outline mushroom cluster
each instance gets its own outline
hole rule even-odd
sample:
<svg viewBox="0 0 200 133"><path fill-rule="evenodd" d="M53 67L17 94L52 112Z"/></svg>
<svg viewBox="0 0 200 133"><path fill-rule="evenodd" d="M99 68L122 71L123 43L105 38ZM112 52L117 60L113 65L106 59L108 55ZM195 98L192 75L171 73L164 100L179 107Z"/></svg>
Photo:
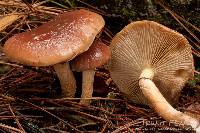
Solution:
<svg viewBox="0 0 200 133"><path fill-rule="evenodd" d="M95 68L105 64L109 59L111 57L109 64L109 71L113 80L122 92L136 103L149 105L162 117L168 121L176 121L190 126L200 133L200 124L198 120L173 108L171 104L176 102L181 90L188 79L193 76L193 71L194 67L192 54L190 45L183 35L153 21L139 21L131 23L119 32L113 39L111 43L110 48L99 40L95 40L95 36L99 33L104 26L105 23L103 18L98 14L82 9L81 10L77 10L66 12L57 16L52 20L30 31L24 32L16 35L7 40L3 49L6 56L15 61L31 66L53 66L60 81L63 97L74 97L76 90L76 82L72 70L74 71L83 72L82 81L82 94L80 103L89 105L90 101L88 98L92 98Z"/></svg>
<svg viewBox="0 0 200 133"><path fill-rule="evenodd" d="M143 20L145 21L139 21L133 22L120 31L113 39L110 46L111 52L111 57L109 67L111 77L116 84L120 90L122 92L136 103L150 105L160 116L168 121L174 121L178 122L183 123L192 127L198 132L200 132L200 124L198 120L192 117L173 108L171 104L175 103L181 90L188 79L193 76L193 72L194 68L193 63L193 58L191 48L188 42L183 35L164 26L155 22L151 21Z"/></svg>
<svg viewBox="0 0 200 133"><path fill-rule="evenodd" d="M88 50L92 44L96 36L101 30L104 26L105 23L103 18L98 14L87 10L81 9L82 10L77 10L66 12L57 16L52 20L30 31L25 32L15 35L7 40L4 46L4 53L11 59L18 62L31 66L46 66L53 65L54 68L60 81L61 86L62 90L62 95L65 97L74 97L76 88L76 82L68 62L73 59L80 54Z"/></svg>

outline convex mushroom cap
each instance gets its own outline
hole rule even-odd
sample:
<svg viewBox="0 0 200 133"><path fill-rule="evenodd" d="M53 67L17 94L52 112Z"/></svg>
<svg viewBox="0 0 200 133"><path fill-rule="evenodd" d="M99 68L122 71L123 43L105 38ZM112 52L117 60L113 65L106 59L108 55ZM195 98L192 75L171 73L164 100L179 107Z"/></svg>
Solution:
<svg viewBox="0 0 200 133"><path fill-rule="evenodd" d="M194 68L193 63L193 58L190 45L183 35L162 25L152 21L148 21L144 20L131 23L127 26L114 37L112 41L110 46L111 52L111 60L109 69L112 78L122 92L126 94L132 100L137 103L144 104L149 104L143 96L141 89L139 87L138 81L141 74L144 69L151 69L153 72L153 77L152 79L161 92L169 103L174 103L178 97L179 94L185 83L189 78L193 76L193 72Z"/></svg>
<svg viewBox="0 0 200 133"><path fill-rule="evenodd" d="M53 65L64 61L73 59L74 57L87 50L90 46L94 40L95 36L100 32L103 27L105 23L101 16L93 12L87 10L81 9L82 10L77 10L63 13L57 16L52 20L30 31L21 33L14 36L7 40L4 46L4 51L7 56L12 59L19 62L27 65L36 66L44 66Z"/></svg>
<svg viewBox="0 0 200 133"><path fill-rule="evenodd" d="M105 44L101 41L97 39L96 39L91 46L87 51L81 54L75 58L71 61L70 60L71 70L79 72L94 69L103 65L110 59L110 48Z"/></svg>

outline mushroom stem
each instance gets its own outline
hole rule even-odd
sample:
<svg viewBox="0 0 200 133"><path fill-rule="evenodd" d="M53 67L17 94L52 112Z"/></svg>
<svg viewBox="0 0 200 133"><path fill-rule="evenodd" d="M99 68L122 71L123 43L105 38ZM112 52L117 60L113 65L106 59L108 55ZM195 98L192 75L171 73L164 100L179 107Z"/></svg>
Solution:
<svg viewBox="0 0 200 133"><path fill-rule="evenodd" d="M150 69L144 69L141 74L140 76L139 83L140 88L152 107L161 117L170 122L174 122L190 126L198 133L200 133L200 124L198 120L192 117L173 108L167 101L160 92L159 90L151 79L153 78L153 71Z"/></svg>
<svg viewBox="0 0 200 133"><path fill-rule="evenodd" d="M91 100L87 98L92 98L93 90L93 86L94 80L95 70L85 70L87 71L83 71L82 74L82 92L81 97L80 104L89 105L91 101Z"/></svg>
<svg viewBox="0 0 200 133"><path fill-rule="evenodd" d="M60 63L56 64L53 66L60 81L62 93L63 98L64 97L73 97L75 96L76 88L76 81L74 77L73 73L70 68L68 61L67 63Z"/></svg>

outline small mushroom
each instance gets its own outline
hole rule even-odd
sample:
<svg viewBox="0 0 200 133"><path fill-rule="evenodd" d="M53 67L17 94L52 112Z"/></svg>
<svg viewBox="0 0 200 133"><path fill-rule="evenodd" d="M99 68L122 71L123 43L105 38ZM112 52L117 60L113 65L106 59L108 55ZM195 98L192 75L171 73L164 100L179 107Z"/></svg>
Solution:
<svg viewBox="0 0 200 133"><path fill-rule="evenodd" d="M110 50L108 46L99 40L95 40L89 50L81 54L72 60L70 63L72 70L79 72L82 72L82 93L80 103L82 104L89 105L91 100L87 99L92 97L93 89L93 85L95 72L95 68L99 67L106 63L109 60L110 56Z"/></svg>
<svg viewBox="0 0 200 133"><path fill-rule="evenodd" d="M111 56L109 69L111 77L116 84L122 92L135 102L141 104L148 104L162 117L168 121L174 121L178 122L183 123L190 126L200 133L200 124L198 120L192 117L173 108L171 104L175 103L179 95L181 90L188 79L193 76L194 65L193 64L193 58L191 48L188 42L183 35L162 25L155 22L151 21L144 20L131 23L127 26L114 37L112 41L110 46L111 52Z"/></svg>
<svg viewBox="0 0 200 133"><path fill-rule="evenodd" d="M46 66L53 65L61 84L62 91L62 95L66 97L74 97L76 88L76 83L72 72L68 63L69 60L71 60L78 55L88 50L94 40L96 35L100 32L103 27L105 23L103 17L93 12L86 10L82 9L80 10L76 10L64 13L57 16L52 20L30 31L24 32L16 35L7 40L4 46L4 52L9 58L29 66Z"/></svg>

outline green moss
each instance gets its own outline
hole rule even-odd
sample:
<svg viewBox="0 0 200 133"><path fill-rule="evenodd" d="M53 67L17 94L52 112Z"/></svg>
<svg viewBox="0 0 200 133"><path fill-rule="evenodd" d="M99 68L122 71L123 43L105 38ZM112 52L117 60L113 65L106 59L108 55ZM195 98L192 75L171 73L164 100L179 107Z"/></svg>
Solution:
<svg viewBox="0 0 200 133"><path fill-rule="evenodd" d="M199 84L200 84L200 74L198 74L194 76L194 78L188 81L188 86L193 87L194 87Z"/></svg>
<svg viewBox="0 0 200 133"><path fill-rule="evenodd" d="M10 70L10 66L6 65L0 65L0 74L4 74Z"/></svg>

